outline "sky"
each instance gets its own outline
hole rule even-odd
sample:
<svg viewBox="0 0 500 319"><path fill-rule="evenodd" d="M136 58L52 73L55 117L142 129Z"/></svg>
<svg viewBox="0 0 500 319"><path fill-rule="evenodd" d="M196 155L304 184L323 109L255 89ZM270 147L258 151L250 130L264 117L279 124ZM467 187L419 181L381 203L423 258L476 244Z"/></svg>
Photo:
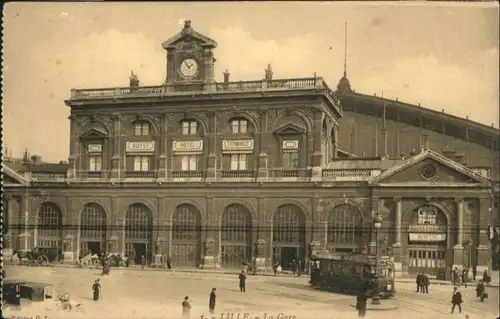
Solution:
<svg viewBox="0 0 500 319"><path fill-rule="evenodd" d="M413 4L280 2L240 3L223 2L215 3L116 3L17 3L6 3L4 8L3 57L3 146L12 151L12 157L20 156L25 148L47 161L67 160L69 153L69 109L63 102L70 97L70 89L127 86L131 69L138 75L142 85L160 85L166 77L166 53L161 46L163 42L180 31L183 26L181 19L191 19L193 29L217 41L219 46L214 52L216 60L216 81L222 81L224 70L229 70L232 81L263 79L266 66L271 63L275 78L312 77L314 73L325 78L330 87L335 88L343 73L344 61L344 24L348 23L347 73L352 87L356 92L394 99L441 111L489 125L499 126L499 7L495 4L475 4L417 3Z"/></svg>

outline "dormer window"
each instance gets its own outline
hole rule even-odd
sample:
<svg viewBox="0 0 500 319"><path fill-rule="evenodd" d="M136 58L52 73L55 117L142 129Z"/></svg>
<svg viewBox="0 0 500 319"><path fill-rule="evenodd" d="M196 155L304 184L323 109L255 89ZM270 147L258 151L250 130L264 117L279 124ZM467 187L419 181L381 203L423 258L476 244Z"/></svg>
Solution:
<svg viewBox="0 0 500 319"><path fill-rule="evenodd" d="M182 134L185 135L196 135L197 133L197 122L195 121L183 121L182 124Z"/></svg>
<svg viewBox="0 0 500 319"><path fill-rule="evenodd" d="M247 133L247 128L248 124L247 120L243 119L236 119L231 121L231 125L232 133L235 134L243 134Z"/></svg>
<svg viewBox="0 0 500 319"><path fill-rule="evenodd" d="M135 122L134 125L134 136L146 136L150 134L150 130L149 123L147 122Z"/></svg>

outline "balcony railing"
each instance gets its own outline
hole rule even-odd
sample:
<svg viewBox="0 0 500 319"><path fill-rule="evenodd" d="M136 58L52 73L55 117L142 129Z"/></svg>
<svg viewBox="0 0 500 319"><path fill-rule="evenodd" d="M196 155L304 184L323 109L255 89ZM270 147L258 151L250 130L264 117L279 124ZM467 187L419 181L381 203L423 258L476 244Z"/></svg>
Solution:
<svg viewBox="0 0 500 319"><path fill-rule="evenodd" d="M208 84L180 84L157 86L123 87L111 88L75 89L71 89L71 100L102 98L125 97L150 97L174 95L197 92L219 93L230 92L244 92L270 90L287 90L316 89L321 90L328 94L332 92L324 80L319 76L314 78L279 79L268 81L267 80L251 81L244 81L224 83Z"/></svg>
<svg viewBox="0 0 500 319"><path fill-rule="evenodd" d="M176 181L202 181L205 177L206 175L204 171L197 171L191 170L193 171L172 171L171 174L173 180Z"/></svg>
<svg viewBox="0 0 500 319"><path fill-rule="evenodd" d="M413 224L408 226L408 231L415 232L426 232L445 233L447 230L447 226L445 225L424 224Z"/></svg>
<svg viewBox="0 0 500 319"><path fill-rule="evenodd" d="M324 180L367 180L379 174L381 170L367 169L322 169L322 176Z"/></svg>
<svg viewBox="0 0 500 319"><path fill-rule="evenodd" d="M255 177L255 172L252 170L231 170L227 171L221 171L221 175L222 179L251 179Z"/></svg>
<svg viewBox="0 0 500 319"><path fill-rule="evenodd" d="M158 177L157 171L125 171L125 176L128 180L128 178L137 179L154 179Z"/></svg>
<svg viewBox="0 0 500 319"><path fill-rule="evenodd" d="M207 171L171 171L159 173L158 171L122 171L118 174L114 175L109 171L76 171L70 170L66 173L26 173L24 177L34 182L43 182L80 181L86 182L117 180L121 179L132 180L151 180L155 179L166 181L184 181L188 182L193 181L205 181L207 177ZM311 181L312 173L311 169L294 169L277 168L269 169L266 177L258 176L256 170L224 170L218 171L209 179L222 181L235 180L250 181L254 180L281 181ZM378 174L378 170L364 169L331 169L327 170L323 169L322 176L318 181L366 181Z"/></svg>

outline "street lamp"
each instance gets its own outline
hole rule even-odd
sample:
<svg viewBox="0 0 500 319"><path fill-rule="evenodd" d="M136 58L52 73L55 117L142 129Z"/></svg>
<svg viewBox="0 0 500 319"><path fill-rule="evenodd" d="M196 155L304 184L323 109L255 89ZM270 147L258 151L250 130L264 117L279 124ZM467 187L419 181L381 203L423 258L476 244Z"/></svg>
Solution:
<svg viewBox="0 0 500 319"><path fill-rule="evenodd" d="M373 223L376 233L376 260L374 282L374 293L372 297L372 302L370 302L374 305L380 305L379 290L379 249L378 245L379 237L379 229L381 228L382 224L382 216L378 213L374 218Z"/></svg>

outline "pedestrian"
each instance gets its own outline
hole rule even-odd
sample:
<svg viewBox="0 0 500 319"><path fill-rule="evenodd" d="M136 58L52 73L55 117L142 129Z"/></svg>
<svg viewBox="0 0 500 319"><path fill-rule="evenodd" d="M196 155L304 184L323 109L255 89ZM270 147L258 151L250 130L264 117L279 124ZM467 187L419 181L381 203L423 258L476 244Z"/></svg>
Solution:
<svg viewBox="0 0 500 319"><path fill-rule="evenodd" d="M146 259L144 255L142 255L141 258L141 266L142 268L140 269L144 269L146 264Z"/></svg>
<svg viewBox="0 0 500 319"><path fill-rule="evenodd" d="M467 288L468 276L468 269L466 268L465 267L462 271L462 282L464 283L464 287Z"/></svg>
<svg viewBox="0 0 500 319"><path fill-rule="evenodd" d="M472 269L473 279L475 281L476 281L477 269L478 268L474 265Z"/></svg>
<svg viewBox="0 0 500 319"><path fill-rule="evenodd" d="M298 265L297 268L297 276L300 277L302 273L302 262L300 259L297 264Z"/></svg>
<svg viewBox="0 0 500 319"><path fill-rule="evenodd" d="M483 282L486 286L490 284L491 280L491 277L489 275L487 270L485 270L483 274Z"/></svg>
<svg viewBox="0 0 500 319"><path fill-rule="evenodd" d="M452 305L451 312L453 315L455 307L458 306L459 312L460 314L461 312L461 305L463 301L462 296L460 292L457 287L454 287L454 289L451 301Z"/></svg>
<svg viewBox="0 0 500 319"><path fill-rule="evenodd" d="M458 267L455 267L452 272L452 282L455 286L459 286L460 284L459 271Z"/></svg>
<svg viewBox="0 0 500 319"><path fill-rule="evenodd" d="M100 284L100 280L98 279L96 279L92 287L93 293L93 300L95 301L99 300L101 287Z"/></svg>
<svg viewBox="0 0 500 319"><path fill-rule="evenodd" d="M290 264L290 266L292 270L294 277L296 273L296 262L295 258L293 258Z"/></svg>
<svg viewBox="0 0 500 319"><path fill-rule="evenodd" d="M484 284L482 280L480 280L477 285L476 288L476 296L479 300L480 298L480 302L484 302L485 296L486 295L487 297L487 294L485 292L485 288Z"/></svg>
<svg viewBox="0 0 500 319"><path fill-rule="evenodd" d="M239 276L239 282L240 292L246 292L246 276L244 271L243 269Z"/></svg>
<svg viewBox="0 0 500 319"><path fill-rule="evenodd" d="M171 259L169 255L167 258L167 268L170 272L172 269Z"/></svg>
<svg viewBox="0 0 500 319"><path fill-rule="evenodd" d="M428 294L428 288L430 284L430 280L428 275L425 272L422 276L422 292L426 294Z"/></svg>
<svg viewBox="0 0 500 319"><path fill-rule="evenodd" d="M421 290L422 278L422 274L419 272L416 277L416 287L417 285L416 292L419 293L420 293L422 289Z"/></svg>
<svg viewBox="0 0 500 319"><path fill-rule="evenodd" d="M182 303L182 312L183 318L188 319L189 319L190 315L190 311L191 307L188 296L185 296L184 300Z"/></svg>
<svg viewBox="0 0 500 319"><path fill-rule="evenodd" d="M358 317L365 317L366 312L367 300L367 298L364 289L360 289L360 290L358 293L356 305L356 309L358 313Z"/></svg>
<svg viewBox="0 0 500 319"><path fill-rule="evenodd" d="M275 277L277 274L278 263L274 263L272 266L272 269Z"/></svg>
<svg viewBox="0 0 500 319"><path fill-rule="evenodd" d="M216 288L212 288L212 290L209 296L209 311L212 315L214 313L216 302Z"/></svg>

